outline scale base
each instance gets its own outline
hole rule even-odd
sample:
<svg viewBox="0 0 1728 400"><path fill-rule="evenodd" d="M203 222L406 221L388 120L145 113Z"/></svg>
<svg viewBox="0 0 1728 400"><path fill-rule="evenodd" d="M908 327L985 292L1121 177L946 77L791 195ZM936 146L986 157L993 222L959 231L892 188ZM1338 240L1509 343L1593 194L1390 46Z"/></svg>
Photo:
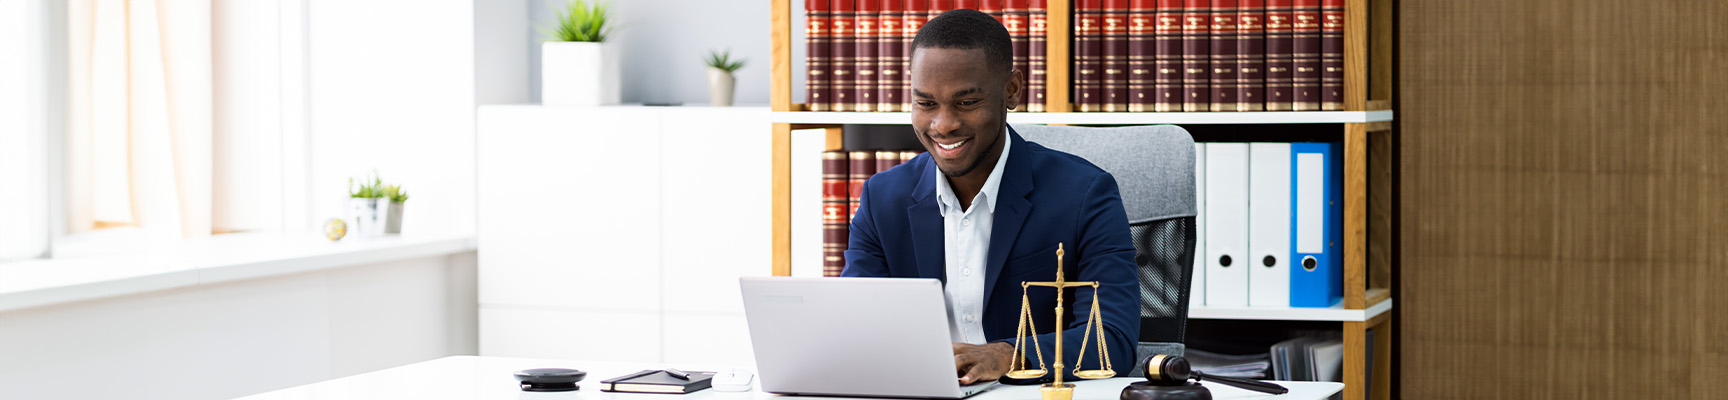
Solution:
<svg viewBox="0 0 1728 400"><path fill-rule="evenodd" d="M1059 385L1051 383L1041 386L1040 389L1042 396L1042 400L1072 400L1074 384L1063 383Z"/></svg>
<svg viewBox="0 0 1728 400"><path fill-rule="evenodd" d="M1145 381L1139 381L1130 384L1124 388L1120 397L1121 400L1213 400L1210 391L1205 387L1195 382L1187 382L1179 386L1158 386Z"/></svg>

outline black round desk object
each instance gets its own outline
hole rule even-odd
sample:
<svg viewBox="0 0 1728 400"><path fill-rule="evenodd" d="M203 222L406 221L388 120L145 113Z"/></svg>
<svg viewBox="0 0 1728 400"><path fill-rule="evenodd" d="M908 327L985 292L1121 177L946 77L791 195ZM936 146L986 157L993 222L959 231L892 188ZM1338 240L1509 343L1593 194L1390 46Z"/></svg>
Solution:
<svg viewBox="0 0 1728 400"><path fill-rule="evenodd" d="M1183 357L1159 354L1148 358L1144 362L1143 368L1147 381L1133 383L1125 387L1121 396L1121 400L1170 400L1211 399L1210 392L1198 382L1208 381L1253 391L1272 394L1285 394L1289 390L1279 385L1250 379L1206 375L1192 369L1188 361Z"/></svg>
<svg viewBox="0 0 1728 400"><path fill-rule="evenodd" d="M556 368L535 368L515 372L514 376L521 382L520 386L523 391L538 392L549 392L572 391L580 389L577 383L586 377L586 372L574 369Z"/></svg>
<svg viewBox="0 0 1728 400"><path fill-rule="evenodd" d="M1132 382L1121 393L1120 400L1213 400L1210 392L1206 387L1194 382L1185 382L1179 385L1161 385L1146 381Z"/></svg>

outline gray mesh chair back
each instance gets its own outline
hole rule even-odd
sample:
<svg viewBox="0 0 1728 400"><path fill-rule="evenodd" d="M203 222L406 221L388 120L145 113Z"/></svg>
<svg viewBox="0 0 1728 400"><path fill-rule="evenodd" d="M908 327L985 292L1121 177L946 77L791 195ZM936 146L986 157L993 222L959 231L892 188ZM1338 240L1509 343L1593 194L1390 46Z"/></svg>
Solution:
<svg viewBox="0 0 1728 400"><path fill-rule="evenodd" d="M1135 245L1141 298L1141 329L1136 361L1158 354L1183 355L1185 348L1185 335L1196 243L1196 195L1194 142L1188 131L1173 125L1100 128L1029 125L1013 125L1014 129L1027 140L1081 157L1113 175L1117 181ZM1129 377L1141 376L1139 362Z"/></svg>

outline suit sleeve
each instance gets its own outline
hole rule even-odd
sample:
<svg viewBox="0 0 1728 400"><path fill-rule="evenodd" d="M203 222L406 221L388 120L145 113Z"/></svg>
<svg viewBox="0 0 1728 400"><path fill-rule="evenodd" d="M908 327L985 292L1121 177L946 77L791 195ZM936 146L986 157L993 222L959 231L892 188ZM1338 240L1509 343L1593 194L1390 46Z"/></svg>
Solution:
<svg viewBox="0 0 1728 400"><path fill-rule="evenodd" d="M849 225L848 248L844 252L846 265L842 272L841 277L889 277L889 271L886 264L881 241L873 221L874 213L871 208L869 184L867 183L859 197L860 205L856 214Z"/></svg>
<svg viewBox="0 0 1728 400"><path fill-rule="evenodd" d="M1076 231L1080 237L1073 253L1080 259L1077 280L1101 282L1097 294L1106 345L1112 367L1120 377L1134 369L1139 331L1140 294L1134 259L1135 253L1124 208L1114 178L1106 173L1095 178L1082 201ZM1102 369L1096 341L1100 340L1095 326L1091 339L1086 339L1086 320L1093 304L1092 289L1079 287L1069 313L1073 319L1067 325L1064 334L1065 372L1070 380L1084 342L1085 359L1078 363L1082 370ZM1054 361L1054 333L1039 335L1044 360ZM1036 366L1037 360L1028 360Z"/></svg>

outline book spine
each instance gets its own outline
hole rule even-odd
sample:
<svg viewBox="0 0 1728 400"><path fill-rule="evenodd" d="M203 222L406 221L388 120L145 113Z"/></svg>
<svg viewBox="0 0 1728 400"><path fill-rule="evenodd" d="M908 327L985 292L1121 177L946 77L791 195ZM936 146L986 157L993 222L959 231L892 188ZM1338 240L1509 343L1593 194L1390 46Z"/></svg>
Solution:
<svg viewBox="0 0 1728 400"><path fill-rule="evenodd" d="M1153 111L1162 112L1176 112L1183 111L1184 98L1183 73L1183 0L1156 0L1154 35L1155 47L1154 66L1155 70L1153 95L1155 98Z"/></svg>
<svg viewBox="0 0 1728 400"><path fill-rule="evenodd" d="M1127 112L1143 112L1154 111L1156 100L1154 88L1156 84L1154 69L1156 56L1155 18L1156 0L1131 0L1127 11L1128 29L1127 45L1128 49L1127 74Z"/></svg>
<svg viewBox="0 0 1728 400"><path fill-rule="evenodd" d="M848 160L849 186L848 184L849 208L847 216L849 222L855 215L860 205L860 199L863 185L875 172L874 152L865 151L854 151L849 153Z"/></svg>
<svg viewBox="0 0 1728 400"><path fill-rule="evenodd" d="M1294 52L1293 19L1293 0L1267 0L1265 17L1266 53L1266 93L1265 111L1292 111L1294 98L1293 61Z"/></svg>
<svg viewBox="0 0 1728 400"><path fill-rule="evenodd" d="M904 111L904 101L901 95L901 82L904 78L901 67L906 61L901 42L902 27L905 2L901 0L882 0L882 10L877 22L877 83L874 88L876 92L876 111L887 112Z"/></svg>
<svg viewBox="0 0 1728 400"><path fill-rule="evenodd" d="M910 57L912 53L912 43L918 31L931 16L928 12L931 0L903 0L903 21L899 40L902 51L902 60L899 66L900 70L898 85L900 93L900 111L910 111L910 104L913 100L910 83Z"/></svg>
<svg viewBox="0 0 1728 400"><path fill-rule="evenodd" d="M900 164L900 151L877 151L874 156L875 161L874 172L879 173L884 172L891 168Z"/></svg>
<svg viewBox="0 0 1728 400"><path fill-rule="evenodd" d="M1004 11L1005 5L1003 0L976 0L975 2L978 6L977 10L986 14L997 20L997 22L1006 25L1004 20L1005 16Z"/></svg>
<svg viewBox="0 0 1728 400"><path fill-rule="evenodd" d="M831 36L829 29L832 17L831 4L830 0L806 0L805 6L808 24L806 34L807 55L806 59L807 79L807 94L806 103L811 111L831 111L830 100L832 96L832 83L829 78L831 70L830 57Z"/></svg>
<svg viewBox="0 0 1728 400"><path fill-rule="evenodd" d="M1210 56L1212 72L1210 79L1212 90L1210 111L1235 111L1237 107L1235 99L1238 81L1236 66L1239 56L1236 51L1237 31L1235 20L1237 11L1237 0L1211 0L1212 25L1210 29Z"/></svg>
<svg viewBox="0 0 1728 400"><path fill-rule="evenodd" d="M881 6L884 0L856 0L857 12L855 19L856 52L855 56L855 88L853 100L853 111L876 111L876 90L878 78L878 23L880 19Z"/></svg>
<svg viewBox="0 0 1728 400"><path fill-rule="evenodd" d="M856 62L855 56L857 47L855 30L856 0L832 0L833 11L830 27L832 38L830 42L831 88L830 111L855 111L854 101L857 88L854 70Z"/></svg>
<svg viewBox="0 0 1728 400"><path fill-rule="evenodd" d="M1004 3L1003 14L1003 20L1012 40L1012 48L1014 53L1013 62L1015 74L1025 83L1029 83L1030 56L1028 52L1030 48L1030 31L1028 10L1029 4L1027 0L1008 0ZM1012 99L1016 105L1013 111L1029 111L1029 97L1023 84L1023 90L1016 99Z"/></svg>
<svg viewBox="0 0 1728 400"><path fill-rule="evenodd" d="M1047 0L1030 0L1028 4L1029 37L1028 44L1028 95L1028 112L1046 112L1046 100L1045 95L1047 88L1046 72L1047 42Z"/></svg>
<svg viewBox="0 0 1728 400"><path fill-rule="evenodd" d="M969 9L978 10L980 7L979 0L951 0L951 7L947 9Z"/></svg>
<svg viewBox="0 0 1728 400"><path fill-rule="evenodd" d="M1321 89L1321 110L1332 111L1343 109L1344 75L1344 39L1345 7L1344 0L1323 0L1321 8L1322 22L1320 65L1321 71L1320 85Z"/></svg>
<svg viewBox="0 0 1728 400"><path fill-rule="evenodd" d="M908 150L905 151L901 151L899 155L900 157L899 164L904 164L910 162L917 156L924 151Z"/></svg>
<svg viewBox="0 0 1728 400"><path fill-rule="evenodd" d="M827 151L823 153L822 176L823 246L823 276L831 277L840 275L845 265L844 252L848 246L849 184L847 152L843 151Z"/></svg>
<svg viewBox="0 0 1728 400"><path fill-rule="evenodd" d="M1293 14L1293 80L1294 88L1293 111L1315 111L1320 109L1320 0L1295 0Z"/></svg>
<svg viewBox="0 0 1728 400"><path fill-rule="evenodd" d="M1100 67L1102 112L1126 112L1128 103L1127 85L1128 55L1128 0L1103 0L1100 14L1101 62Z"/></svg>
<svg viewBox="0 0 1728 400"><path fill-rule="evenodd" d="M1183 91L1186 93L1183 104L1183 111L1190 112L1209 111L1211 99L1210 30L1211 21L1209 0L1184 0L1182 34Z"/></svg>
<svg viewBox="0 0 1728 400"><path fill-rule="evenodd" d="M1237 66L1238 79L1236 101L1236 111L1265 111L1265 41L1264 22L1265 0L1239 0L1237 19L1237 51L1238 55Z"/></svg>
<svg viewBox="0 0 1728 400"><path fill-rule="evenodd" d="M1102 52L1100 17L1102 13L1102 0L1076 0L1074 16L1074 62L1073 98L1080 112L1097 112L1102 110L1103 101L1101 95L1102 78L1101 74Z"/></svg>

